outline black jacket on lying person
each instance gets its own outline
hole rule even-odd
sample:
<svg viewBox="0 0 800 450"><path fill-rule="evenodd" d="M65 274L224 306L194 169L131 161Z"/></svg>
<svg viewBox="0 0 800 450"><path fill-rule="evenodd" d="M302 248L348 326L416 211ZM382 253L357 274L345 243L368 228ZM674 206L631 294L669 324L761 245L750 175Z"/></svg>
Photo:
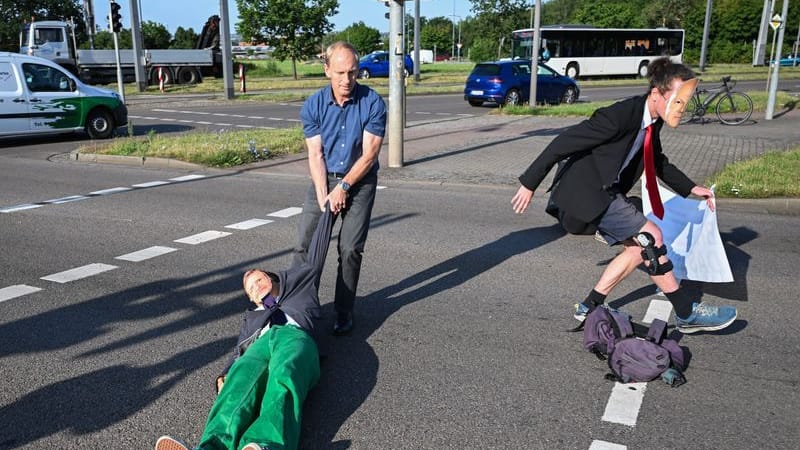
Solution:
<svg viewBox="0 0 800 450"><path fill-rule="evenodd" d="M320 317L320 305L318 293L320 278L324 266L334 221L334 216L326 203L326 211L321 217L309 247L306 260L283 271L271 272L279 278L279 294L276 299L276 304L274 308L257 310L251 308L244 314L241 325L239 337L232 356L220 376L225 376L232 365L260 335L262 331L268 324L270 318L275 311L280 310L294 321L303 329L316 338L314 321Z"/></svg>

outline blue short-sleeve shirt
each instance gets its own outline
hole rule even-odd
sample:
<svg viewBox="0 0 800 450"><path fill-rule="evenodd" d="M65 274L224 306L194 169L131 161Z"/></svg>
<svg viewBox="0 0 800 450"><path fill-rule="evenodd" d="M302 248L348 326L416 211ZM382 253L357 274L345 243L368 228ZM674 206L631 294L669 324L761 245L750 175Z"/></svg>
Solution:
<svg viewBox="0 0 800 450"><path fill-rule="evenodd" d="M386 107L382 98L373 90L366 86L356 84L352 97L341 107L335 102L331 87L327 86L315 93L304 102L300 114L305 138L321 135L322 147L328 172L347 173L363 152L363 131L367 131L374 135L383 137L385 133L386 119ZM372 168L370 173L376 173L378 169L377 160Z"/></svg>

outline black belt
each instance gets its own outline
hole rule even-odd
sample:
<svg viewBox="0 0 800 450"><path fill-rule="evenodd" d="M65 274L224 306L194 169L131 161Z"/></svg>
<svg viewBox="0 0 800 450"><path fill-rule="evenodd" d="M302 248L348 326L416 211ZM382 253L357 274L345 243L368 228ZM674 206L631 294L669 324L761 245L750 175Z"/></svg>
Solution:
<svg viewBox="0 0 800 450"><path fill-rule="evenodd" d="M345 173L333 172L328 172L327 174L329 178L330 177L338 179L342 179L344 178L346 174Z"/></svg>

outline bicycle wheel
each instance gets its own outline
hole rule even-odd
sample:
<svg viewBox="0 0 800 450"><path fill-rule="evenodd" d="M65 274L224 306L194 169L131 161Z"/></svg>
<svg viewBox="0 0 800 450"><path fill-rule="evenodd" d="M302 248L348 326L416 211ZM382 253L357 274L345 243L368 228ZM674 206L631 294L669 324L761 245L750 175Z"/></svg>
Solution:
<svg viewBox="0 0 800 450"><path fill-rule="evenodd" d="M692 96L689 101L685 110L682 115L681 119L679 123L684 124L692 121L698 118L697 112L700 108L699 102L696 96Z"/></svg>
<svg viewBox="0 0 800 450"><path fill-rule="evenodd" d="M716 108L716 115L723 124L730 125L738 125L748 120L751 116L753 109L752 100L746 94L739 92L731 92L721 97L718 102Z"/></svg>

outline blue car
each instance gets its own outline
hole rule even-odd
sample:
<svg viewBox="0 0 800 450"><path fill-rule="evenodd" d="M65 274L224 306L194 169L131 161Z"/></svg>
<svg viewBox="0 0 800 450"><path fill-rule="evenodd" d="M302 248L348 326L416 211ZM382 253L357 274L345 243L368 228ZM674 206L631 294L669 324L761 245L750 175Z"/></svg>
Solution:
<svg viewBox="0 0 800 450"><path fill-rule="evenodd" d="M474 68L467 79L464 91L464 98L471 106L480 106L487 102L503 105L518 105L528 102L530 93L531 64L530 60L499 60L501 61L479 63ZM573 79L561 75L548 66L540 62L538 65L536 97L537 103L574 103L579 97L580 90L577 84Z"/></svg>
<svg viewBox="0 0 800 450"><path fill-rule="evenodd" d="M800 66L800 56L792 57L792 55L788 55L785 57L780 59L779 62L780 66L789 67L793 67ZM774 59L770 65L774 67Z"/></svg>
<svg viewBox="0 0 800 450"><path fill-rule="evenodd" d="M359 70L358 77L360 78L367 79L371 77L389 77L389 53L385 51L376 51L362 57L359 61ZM408 74L413 72L413 61L409 55L405 55L405 68L404 75L408 77Z"/></svg>

